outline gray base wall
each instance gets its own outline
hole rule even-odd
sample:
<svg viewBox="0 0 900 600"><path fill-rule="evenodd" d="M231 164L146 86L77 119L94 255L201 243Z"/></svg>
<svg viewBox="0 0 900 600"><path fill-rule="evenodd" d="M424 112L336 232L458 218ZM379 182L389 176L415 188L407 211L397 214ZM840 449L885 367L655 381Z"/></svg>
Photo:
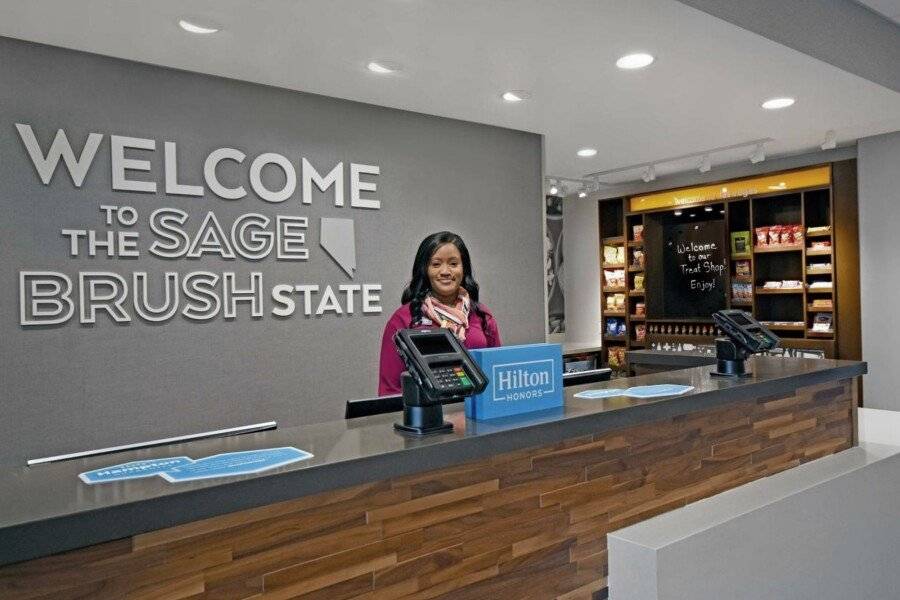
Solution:
<svg viewBox="0 0 900 600"><path fill-rule="evenodd" d="M858 144L858 164L861 298L863 359L870 364L869 374L866 378L864 403L867 407L900 411L900 397L896 392L900 387L900 372L897 368L897 350L900 346L900 333L888 317L895 306L895 299L900 292L900 261L895 260L898 254L898 233L900 229L900 131L889 134L862 139Z"/></svg>
<svg viewBox="0 0 900 600"><path fill-rule="evenodd" d="M468 244L484 302L495 314L504 343L544 342L541 135L402 111L0 38L0 289L0 464L23 464L25 459L272 420L291 426L342 418L346 399L376 396L381 333L408 281L416 248L425 235L446 229L459 233ZM273 317L269 300L263 318L253 320L246 305L239 306L237 319L195 323L178 316L162 326L138 321L119 326L102 313L93 327L76 323L25 330L19 325L18 272L27 269L54 270L69 274L100 269L126 275L145 270L158 290L164 271L234 271L243 287L252 271L262 271L266 293L272 284L382 284L382 314L360 314L347 315L303 316L302 311L289 318ZM206 212L213 210L227 228L236 215L253 212L309 217L309 262L227 260L208 255L196 260L164 260L146 255L149 213L160 207L175 207L191 214L186 229L193 234ZM324 174L342 160L345 166L345 207L335 207L332 193L315 192L312 205L301 204L301 186L284 204L265 203L249 189L249 162L264 151L284 154L298 169L303 156ZM139 259L71 258L61 228L96 228L105 234L99 205L132 205L138 212L143 254ZM79 153L90 131L105 135L82 188L76 188L61 165L49 186L42 185L16 131L15 123L31 124L44 152L61 127ZM214 148L233 147L247 154L244 164L221 167L249 190L246 199L227 201L212 195L193 197L164 195L163 141L177 142L179 181L203 185L203 161ZM154 194L111 190L110 134L155 139L157 151L128 150L129 157L151 160L152 173L129 172L131 179L155 180L160 191ZM318 224L323 217L354 218L358 269L351 280L320 247ZM376 197L382 204L380 211L349 207L349 167L350 163L380 165Z"/></svg>

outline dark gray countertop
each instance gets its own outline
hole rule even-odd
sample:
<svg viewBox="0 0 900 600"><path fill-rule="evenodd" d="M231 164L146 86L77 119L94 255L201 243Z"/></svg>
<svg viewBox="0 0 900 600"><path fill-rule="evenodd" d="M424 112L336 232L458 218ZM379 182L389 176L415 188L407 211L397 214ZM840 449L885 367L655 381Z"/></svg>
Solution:
<svg viewBox="0 0 900 600"><path fill-rule="evenodd" d="M361 483L440 468L486 456L669 417L732 402L787 392L797 387L865 374L866 363L846 361L757 357L748 362L754 376L740 380L710 378L708 366L566 388L565 407L484 422L466 421L462 406L446 407L446 416L455 426L454 432L417 439L397 435L393 429L396 413L345 421L334 421L235 437L206 440L45 465L0 470L0 565L24 560L240 510ZM158 477L94 485L81 483L78 473L129 461L186 455L196 459L212 454L292 445L315 454L314 458L260 474L172 484ZM681 396L645 400L620 397L598 400L577 399L573 393L592 388L621 388L661 383L693 385L696 389Z"/></svg>

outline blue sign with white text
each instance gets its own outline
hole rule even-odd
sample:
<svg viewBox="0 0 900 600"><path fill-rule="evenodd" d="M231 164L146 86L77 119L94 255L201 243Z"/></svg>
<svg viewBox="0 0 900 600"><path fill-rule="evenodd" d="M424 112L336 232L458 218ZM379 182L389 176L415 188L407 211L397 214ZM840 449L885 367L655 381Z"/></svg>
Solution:
<svg viewBox="0 0 900 600"><path fill-rule="evenodd" d="M483 420L563 406L562 373L562 354L560 344L535 344L471 350L473 358L488 378L488 385L482 393L466 399L466 416L472 419Z"/></svg>
<svg viewBox="0 0 900 600"><path fill-rule="evenodd" d="M293 447L282 447L220 454L194 460L187 456L136 461L107 467L79 474L79 478L85 483L93 484L133 479L152 476L160 476L170 483L257 473L310 458L312 454Z"/></svg>
<svg viewBox="0 0 900 600"><path fill-rule="evenodd" d="M684 394L694 389L694 387L676 384L655 384L657 385L638 386L625 389L617 388L609 388L583 391L575 394L576 398L597 399L624 396L636 398L650 398Z"/></svg>

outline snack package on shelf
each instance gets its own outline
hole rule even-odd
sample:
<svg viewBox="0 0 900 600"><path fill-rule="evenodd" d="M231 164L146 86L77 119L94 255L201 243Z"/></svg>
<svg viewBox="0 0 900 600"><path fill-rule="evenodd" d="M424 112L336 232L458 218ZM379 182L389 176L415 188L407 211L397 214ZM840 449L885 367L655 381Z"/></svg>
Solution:
<svg viewBox="0 0 900 600"><path fill-rule="evenodd" d="M830 225L828 226L823 226L807 227L807 232L806 230L807 235L814 235L821 234L830 233L832 229Z"/></svg>
<svg viewBox="0 0 900 600"><path fill-rule="evenodd" d="M736 231L731 233L731 253L734 255L740 255L749 254L751 250L750 241L751 235L749 231Z"/></svg>
<svg viewBox="0 0 900 600"><path fill-rule="evenodd" d="M608 318L606 321L606 334L614 336L624 335L626 332L626 327L624 319L618 318Z"/></svg>
<svg viewBox="0 0 900 600"><path fill-rule="evenodd" d="M646 336L646 326L643 324L638 324L635 328L635 336L637 341L643 341Z"/></svg>
<svg viewBox="0 0 900 600"><path fill-rule="evenodd" d="M637 274L634 278L634 287L635 291L644 291L644 274Z"/></svg>
<svg viewBox="0 0 900 600"><path fill-rule="evenodd" d="M819 271L817 270L826 271L830 271L833 265L829 262L823 262L821 263L810 263L807 268L811 271Z"/></svg>
<svg viewBox="0 0 900 600"><path fill-rule="evenodd" d="M603 262L606 264L615 264L619 262L617 258L618 256L618 247L614 246L609 246L607 245L603 247Z"/></svg>
<svg viewBox="0 0 900 600"><path fill-rule="evenodd" d="M815 250L819 250L828 249L831 247L831 240L815 240L811 242L809 249Z"/></svg>
<svg viewBox="0 0 900 600"><path fill-rule="evenodd" d="M797 289L803 287L803 283L798 280L783 280L781 283L781 287L784 289Z"/></svg>
<svg viewBox="0 0 900 600"><path fill-rule="evenodd" d="M733 300L746 301L752 300L752 284L743 282L732 282L732 296Z"/></svg>
<svg viewBox="0 0 900 600"><path fill-rule="evenodd" d="M778 225L768 227L768 246L778 246L780 245L782 226Z"/></svg>
<svg viewBox="0 0 900 600"><path fill-rule="evenodd" d="M614 288L621 288L625 286L625 273L624 269L617 269L613 270L607 269L603 271L605 287Z"/></svg>
<svg viewBox="0 0 900 600"><path fill-rule="evenodd" d="M767 247L769 244L769 227L755 227L756 239L756 247Z"/></svg>
<svg viewBox="0 0 900 600"><path fill-rule="evenodd" d="M638 316L644 316L645 314L645 303L643 302L639 302L635 304L635 315Z"/></svg>
<svg viewBox="0 0 900 600"><path fill-rule="evenodd" d="M637 224L632 226L633 234L633 241L643 241L643 230L644 226L641 224Z"/></svg>
<svg viewBox="0 0 900 600"><path fill-rule="evenodd" d="M626 260L625 255L626 250L625 246L618 246L616 256L616 262L624 265Z"/></svg>
<svg viewBox="0 0 900 600"><path fill-rule="evenodd" d="M825 333L829 333L833 332L832 323L833 325L833 318L831 313L817 313L814 318L812 327L812 331Z"/></svg>
<svg viewBox="0 0 900 600"><path fill-rule="evenodd" d="M608 349L608 359L609 367L617 371L624 370L626 364L625 361L625 348L623 347L613 346Z"/></svg>
<svg viewBox="0 0 900 600"><path fill-rule="evenodd" d="M632 261L631 266L634 268L644 269L644 252L641 250L634 250L632 253Z"/></svg>
<svg viewBox="0 0 900 600"><path fill-rule="evenodd" d="M620 311L625 311L625 306L626 298L624 293L617 293L613 294L615 301L615 309L613 310Z"/></svg>
<svg viewBox="0 0 900 600"><path fill-rule="evenodd" d="M828 289L832 287L832 281L817 281L809 284L809 289Z"/></svg>
<svg viewBox="0 0 900 600"><path fill-rule="evenodd" d="M765 282L764 283L763 288L768 289L779 289L783 286L781 281L774 281L770 280Z"/></svg>
<svg viewBox="0 0 900 600"><path fill-rule="evenodd" d="M614 295L611 294L606 296L606 311L615 311L616 309L615 299Z"/></svg>
<svg viewBox="0 0 900 600"><path fill-rule="evenodd" d="M751 264L749 260L736 260L735 263L735 275L739 277L751 277Z"/></svg>
<svg viewBox="0 0 900 600"><path fill-rule="evenodd" d="M790 243L794 245L802 245L804 241L804 236L803 229L801 224L795 224L791 226L791 239Z"/></svg>

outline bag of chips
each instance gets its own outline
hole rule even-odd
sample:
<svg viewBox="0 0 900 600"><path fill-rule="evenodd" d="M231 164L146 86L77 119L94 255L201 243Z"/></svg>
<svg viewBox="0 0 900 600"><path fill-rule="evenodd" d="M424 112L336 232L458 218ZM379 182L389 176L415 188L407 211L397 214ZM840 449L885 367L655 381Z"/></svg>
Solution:
<svg viewBox="0 0 900 600"><path fill-rule="evenodd" d="M778 225L768 227L768 245L773 246L780 245L781 235L782 226Z"/></svg>
<svg viewBox="0 0 900 600"><path fill-rule="evenodd" d="M764 247L768 245L768 233L769 227L755 227L756 239L756 247Z"/></svg>
<svg viewBox="0 0 900 600"><path fill-rule="evenodd" d="M804 235L802 226L800 224L792 225L792 243L798 245L803 245L804 241Z"/></svg>

